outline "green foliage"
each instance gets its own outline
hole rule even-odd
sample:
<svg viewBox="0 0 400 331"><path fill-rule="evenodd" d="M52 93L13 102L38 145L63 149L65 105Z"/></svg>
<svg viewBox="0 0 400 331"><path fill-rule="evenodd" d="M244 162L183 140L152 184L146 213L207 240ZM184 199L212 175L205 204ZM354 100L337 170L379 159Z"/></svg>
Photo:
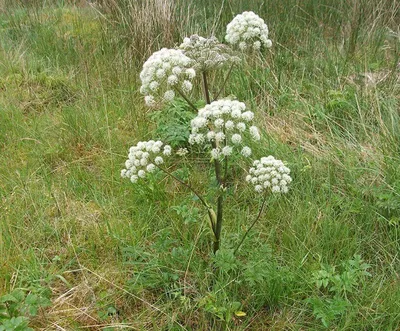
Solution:
<svg viewBox="0 0 400 331"><path fill-rule="evenodd" d="M167 144L171 145L173 148L186 147L190 131L190 122L196 115L183 99L176 98L174 102L161 110L157 110L151 113L150 117L157 125L153 135Z"/></svg>
<svg viewBox="0 0 400 331"><path fill-rule="evenodd" d="M348 308L352 305L348 295L349 293L353 293L355 289L360 287L361 283L367 277L372 275L367 271L371 266L363 261L360 255L354 255L353 259L343 262L340 269L340 273L336 270L335 266L327 265L322 265L320 270L313 272L313 282L320 291L322 295L309 298L305 301L312 306L314 316L321 321L324 326L328 327L338 318L342 316L346 313ZM323 290L329 291L323 295Z"/></svg>
<svg viewBox="0 0 400 331"><path fill-rule="evenodd" d="M222 305L219 302L218 304L217 295L210 293L199 300L199 307L203 308L207 312L218 318L221 321L227 323L231 322L232 318L236 315L240 315L241 303L236 301L231 302L227 302Z"/></svg>
<svg viewBox="0 0 400 331"><path fill-rule="evenodd" d="M37 315L39 309L47 307L51 305L50 297L51 291L47 288L34 288L33 287L26 289L16 289L11 292L0 297L0 330L34 330L28 327L29 318Z"/></svg>

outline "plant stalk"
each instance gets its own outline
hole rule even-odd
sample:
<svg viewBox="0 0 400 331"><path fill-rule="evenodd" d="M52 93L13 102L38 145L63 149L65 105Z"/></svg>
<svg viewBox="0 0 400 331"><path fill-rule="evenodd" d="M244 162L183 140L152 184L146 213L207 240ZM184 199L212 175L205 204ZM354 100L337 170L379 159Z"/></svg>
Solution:
<svg viewBox="0 0 400 331"><path fill-rule="evenodd" d="M235 255L243 243L251 229L253 228L256 223L260 218L265 205L266 199L266 195L264 195L264 198L262 204L260 208L257 216L251 225L247 230L243 236L241 240L235 249L233 254Z"/></svg>
<svg viewBox="0 0 400 331"><path fill-rule="evenodd" d="M222 227L223 215L223 203L224 199L223 195L224 185L224 180L222 174L221 164L218 160L214 160L215 175L218 183L219 189L219 194L217 200L217 211L215 228L214 235L215 235L214 242L214 246L213 248L214 254L219 250L220 246L220 240ZM209 104L211 103L208 84L207 80L207 76L205 70L202 73L203 86L203 90L206 103ZM216 142L212 141L212 148L216 148L217 146Z"/></svg>
<svg viewBox="0 0 400 331"><path fill-rule="evenodd" d="M232 71L234 66L233 62L226 76L220 89L216 95L214 99L214 101L218 99L218 98L222 92L225 86Z"/></svg>
<svg viewBox="0 0 400 331"><path fill-rule="evenodd" d="M206 208L214 235L215 235L216 231L216 228L217 218L214 211L208 204L202 196L189 184L183 181L164 168L157 166L157 167L169 176L181 184L189 189L192 193L196 195L201 202L205 207Z"/></svg>
<svg viewBox="0 0 400 331"><path fill-rule="evenodd" d="M178 93L188 104L197 114L198 110L196 107L188 98L179 88L176 87L174 88Z"/></svg>
<svg viewBox="0 0 400 331"><path fill-rule="evenodd" d="M204 92L206 103L209 104L211 103L211 101L209 93L207 78L206 73L205 71L202 71L203 85Z"/></svg>

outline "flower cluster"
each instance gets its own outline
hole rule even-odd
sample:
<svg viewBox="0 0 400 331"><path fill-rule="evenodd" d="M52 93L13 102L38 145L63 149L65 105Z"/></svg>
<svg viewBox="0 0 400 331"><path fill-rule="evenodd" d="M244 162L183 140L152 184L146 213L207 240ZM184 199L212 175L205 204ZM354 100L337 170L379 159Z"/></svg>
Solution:
<svg viewBox="0 0 400 331"><path fill-rule="evenodd" d="M281 160L277 160L272 155L267 157L263 157L259 160L255 160L253 163L253 167L249 168L249 174L246 178L246 181L252 184L256 192L261 193L269 189L274 193L280 193L278 192L287 193L288 191L288 185L292 182L292 178L290 176L290 169L285 166Z"/></svg>
<svg viewBox="0 0 400 331"><path fill-rule="evenodd" d="M196 75L196 71L192 67L193 61L184 54L182 50L164 48L152 54L144 64L140 76L142 84L140 91L145 97L145 101L148 106L155 106L159 101L169 102L173 100L177 89L186 93L192 91L192 82L191 82Z"/></svg>
<svg viewBox="0 0 400 331"><path fill-rule="evenodd" d="M165 145L160 141L151 140L146 142L138 142L137 146L132 146L129 151L128 158L125 163L126 169L121 170L121 177L130 179L132 183L135 183L139 180L137 179L146 177L146 174L154 172L158 166L164 163L164 157L170 156L172 152L170 145Z"/></svg>
<svg viewBox="0 0 400 331"><path fill-rule="evenodd" d="M246 107L244 103L234 100L217 100L199 110L198 116L191 121L191 132L189 139L189 144L203 144L211 141L212 146L211 155L213 159L221 159L231 155L235 149L240 151L243 156L248 157L251 155L251 149L247 146L242 145L243 139L243 135L249 134L253 140L260 140L260 135L257 127L252 125L254 117L254 113L250 111L246 111Z"/></svg>
<svg viewBox="0 0 400 331"><path fill-rule="evenodd" d="M272 46L272 43L270 39L268 39L268 28L263 19L258 16L254 12L250 11L251 12L245 12L236 16L227 26L227 30L225 38L227 42L233 45L237 45L241 50L245 50L251 48L255 50L259 50L262 45L268 48Z"/></svg>
<svg viewBox="0 0 400 331"><path fill-rule="evenodd" d="M195 63L194 68L204 71L219 68L228 64L240 62L240 58L234 55L230 47L220 43L216 37L205 38L197 35L193 35L188 38L184 38L183 43L178 47L184 51L185 55L192 59Z"/></svg>

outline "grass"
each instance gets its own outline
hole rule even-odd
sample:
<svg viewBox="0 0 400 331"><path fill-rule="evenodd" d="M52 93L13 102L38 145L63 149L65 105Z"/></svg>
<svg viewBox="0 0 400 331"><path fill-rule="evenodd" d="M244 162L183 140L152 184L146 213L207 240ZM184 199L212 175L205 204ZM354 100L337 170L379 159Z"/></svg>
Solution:
<svg viewBox="0 0 400 331"><path fill-rule="evenodd" d="M399 7L396 1L361 1L356 3L324 1L253 1L250 7L240 1L221 1L212 6L204 1L186 3L179 0L155 2L100 2L96 5L39 2L31 6L3 3L0 19L0 149L3 161L0 167L0 292L3 296L17 288L50 289L51 306L43 307L29 322L33 329L119 329L294 329L324 329L320 314L329 319L330 312L339 311L329 322L332 329L377 330L395 330L400 328L399 252L400 196L399 34L398 29ZM275 46L253 65L234 70L224 93L235 95L256 110L265 143L256 156L270 153L289 162L294 178L291 194L279 201L269 200L266 212L241 249L238 260L232 259L229 252L257 212L258 203L239 179L232 183L234 193L228 197L223 234L223 249L217 257L210 255L210 234L204 222L205 216L187 190L159 177L149 186L134 186L119 177L128 148L138 141L163 132L146 108L138 91L140 66L152 51L178 43L187 34L213 31L218 38L223 39L224 27L234 15L250 8L267 20ZM350 306L342 310L334 307L339 294L316 286L313 276L326 265L340 268L358 253L368 265L371 276L354 278L353 291L345 297ZM193 182L204 183L208 173L208 161L195 163ZM218 276L213 280L210 260L221 267ZM246 316L235 316L236 311L245 311ZM321 305L308 303L311 297ZM164 19L153 23L160 14ZM202 192L211 189L203 185Z"/></svg>

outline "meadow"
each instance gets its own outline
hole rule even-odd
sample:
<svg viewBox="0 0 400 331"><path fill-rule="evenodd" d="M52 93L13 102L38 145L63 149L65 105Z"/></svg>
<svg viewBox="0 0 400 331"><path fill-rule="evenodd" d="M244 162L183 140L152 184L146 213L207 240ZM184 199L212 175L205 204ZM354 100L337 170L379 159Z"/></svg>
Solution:
<svg viewBox="0 0 400 331"><path fill-rule="evenodd" d="M0 282L0 330L200 330L399 330L400 322L400 3L395 0L368 0L346 1L322 0L243 1L239 0L77 1L4 1L0 1ZM225 208L222 248L216 257L212 251L205 213L187 189L161 177L148 184L134 185L120 176L130 145L160 136L174 147L187 147L189 108L181 99L160 111L150 111L141 96L139 74L146 59L161 47L174 47L191 34L214 35L222 42L227 23L244 10L252 10L266 21L274 45L251 63L233 69L224 94L238 97L253 109L264 143L254 152L256 157L272 154L285 161L292 170L293 182L289 193L280 199L270 196L265 212L235 257L230 253L260 206L241 176L232 178ZM213 189L205 184L210 174L208 157L193 157L191 168L175 172L183 178L190 178L205 195ZM191 94L194 100L202 94L199 88ZM221 77L215 74L209 84L220 81Z"/></svg>

